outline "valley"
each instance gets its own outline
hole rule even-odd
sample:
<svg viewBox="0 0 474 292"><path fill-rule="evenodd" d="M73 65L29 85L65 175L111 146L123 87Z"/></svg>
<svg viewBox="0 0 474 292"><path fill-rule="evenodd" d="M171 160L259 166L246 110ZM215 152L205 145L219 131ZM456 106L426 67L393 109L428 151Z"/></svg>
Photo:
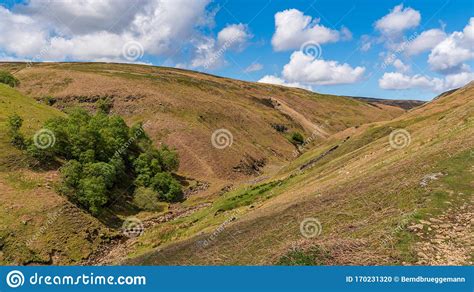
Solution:
<svg viewBox="0 0 474 292"><path fill-rule="evenodd" d="M0 146L0 263L5 264L42 265L112 264L125 265L404 265L473 265L472 235L474 175L474 83L447 93L427 103L416 101L393 101L321 94L301 89L235 80L186 70L140 65L97 63L34 63L30 68L24 63L0 63L0 70L11 72L21 82L15 89L0 83ZM163 204L162 210L148 211L137 208L125 190L121 199L108 204L100 216L93 216L56 192L59 179L58 168L46 169L35 167L23 153L10 145L6 132L6 119L15 112L24 118L24 134L33 135L48 118L66 116L69 109L79 107L95 113L101 100L107 102L111 114L122 116L128 125L140 122L156 147L166 144L177 151L181 162L177 173L184 188L185 201ZM123 235L123 224L130 218L138 220L140 229L137 237ZM215 141L216 131L221 137Z"/></svg>

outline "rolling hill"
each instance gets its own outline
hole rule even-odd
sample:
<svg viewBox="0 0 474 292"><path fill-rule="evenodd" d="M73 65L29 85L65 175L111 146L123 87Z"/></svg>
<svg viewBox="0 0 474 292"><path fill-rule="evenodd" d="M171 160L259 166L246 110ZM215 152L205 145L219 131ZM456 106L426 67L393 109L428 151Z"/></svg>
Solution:
<svg viewBox="0 0 474 292"><path fill-rule="evenodd" d="M472 217L473 86L469 85L427 104L325 95L299 89L234 80L180 69L135 65L95 63L41 63L28 67L23 63L0 63L0 70L12 71L21 83L15 90L0 84L0 124L3 128L6 117L15 112L23 116L30 134L41 128L41 122L77 106L95 110L99 100L109 100L112 113L122 115L128 124L143 120L147 132L156 144L165 143L177 149L181 159L179 173L187 183L187 201L171 205L160 213L134 212L120 206L108 206L116 219L95 218L71 204L54 192L58 170L38 170L16 162L26 159L2 137L0 141L2 145L0 182L2 201L0 235L1 263L42 264L273 264L280 263L301 264L301 259L312 264L358 264L423 263L423 248L435 248L439 228L419 222L446 217L451 225L460 224L461 239L453 247L442 242L438 244L459 254L453 259L445 259L440 252L440 263L453 264L466 263L467 246L473 240L465 237L465 221ZM120 235L120 224L128 215L141 219L146 232L137 238L127 239ZM301 237L300 224L305 218L317 219L323 232L314 238ZM408 131L410 143L399 149L390 147L389 135L398 128ZM224 148L213 146L212 135L219 129L227 130L233 143ZM302 133L306 141L298 148L290 141L293 132ZM34 247L22 243L36 234Z"/></svg>

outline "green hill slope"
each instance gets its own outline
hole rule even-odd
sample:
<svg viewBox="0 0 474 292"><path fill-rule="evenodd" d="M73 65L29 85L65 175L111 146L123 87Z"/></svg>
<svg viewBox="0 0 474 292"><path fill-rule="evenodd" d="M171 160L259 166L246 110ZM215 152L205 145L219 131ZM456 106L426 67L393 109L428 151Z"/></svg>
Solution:
<svg viewBox="0 0 474 292"><path fill-rule="evenodd" d="M333 136L325 143L308 151L273 178L261 185L228 193L206 210L182 220L163 225L140 238L141 248L136 248L132 256L141 255L125 262L129 264L287 264L355 264L359 265L400 264L461 265L472 264L472 232L474 176L474 86L471 84L391 121L375 123L347 130ZM163 246L148 253L144 247L160 241ZM169 239L184 238L196 235L179 243L174 243ZM303 222L313 222L312 226L302 227ZM390 133L398 134L391 144Z"/></svg>
<svg viewBox="0 0 474 292"><path fill-rule="evenodd" d="M44 170L28 167L30 161L22 152L11 146L6 133L6 122L8 117L14 113L19 114L24 120L24 134L30 136L36 132L47 119L64 114L58 110L39 103L32 99L5 85L0 84L0 156L0 264L74 264L87 257L100 245L109 239L113 235L98 220L71 204L64 198L58 195L54 190L58 175L56 170Z"/></svg>

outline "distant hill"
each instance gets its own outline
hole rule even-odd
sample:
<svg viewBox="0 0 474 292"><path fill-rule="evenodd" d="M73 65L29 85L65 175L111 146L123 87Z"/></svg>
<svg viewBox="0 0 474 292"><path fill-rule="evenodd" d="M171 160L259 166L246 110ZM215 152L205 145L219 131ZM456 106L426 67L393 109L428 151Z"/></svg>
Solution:
<svg viewBox="0 0 474 292"><path fill-rule="evenodd" d="M349 97L355 99L364 101L369 103L370 104L381 104L399 107L406 110L410 110L411 109L422 105L426 103L425 101L413 100L402 100L380 99L376 98L360 97Z"/></svg>

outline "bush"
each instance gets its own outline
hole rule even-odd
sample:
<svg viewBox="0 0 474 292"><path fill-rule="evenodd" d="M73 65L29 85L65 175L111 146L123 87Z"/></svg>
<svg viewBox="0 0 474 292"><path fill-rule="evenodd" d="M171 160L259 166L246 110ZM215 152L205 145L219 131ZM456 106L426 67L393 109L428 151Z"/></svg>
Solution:
<svg viewBox="0 0 474 292"><path fill-rule="evenodd" d="M50 106L54 105L57 101L54 97L50 96L44 96L42 99L45 104Z"/></svg>
<svg viewBox="0 0 474 292"><path fill-rule="evenodd" d="M174 202L178 201L182 199L183 192L182 191L181 186L175 178L173 178L171 174L167 172L160 172L155 175L151 181L151 187L158 193L158 197L162 200L168 202Z"/></svg>
<svg viewBox="0 0 474 292"><path fill-rule="evenodd" d="M113 105L113 103L111 99L109 98L103 98L97 101L97 105L98 111L105 114L109 114L111 109Z"/></svg>
<svg viewBox="0 0 474 292"><path fill-rule="evenodd" d="M22 150L25 146L25 140L23 136L20 132L20 129L23 123L23 119L18 115L14 114L8 118L8 134L10 138L10 143L14 146Z"/></svg>
<svg viewBox="0 0 474 292"><path fill-rule="evenodd" d="M68 117L61 117L48 120L44 126L54 134L55 144L43 149L37 148L30 138L26 143L26 152L39 161L46 164L58 160L67 161L60 170L62 181L59 190L73 201L95 214L117 194L123 193L119 189L124 182L131 179L137 189L148 188L153 191L157 199L170 202L180 200L182 196L181 184L169 173L178 169L179 161L177 153L165 146L159 149L154 148L152 143L140 125L129 128L121 117L113 115L109 116L102 112L92 115L84 110L73 110ZM14 116L9 123L12 136L19 131L23 120L18 116Z"/></svg>
<svg viewBox="0 0 474 292"><path fill-rule="evenodd" d="M14 77L11 73L4 71L0 71L0 83L3 83L8 85L11 87L15 87L19 85L20 83L18 79Z"/></svg>
<svg viewBox="0 0 474 292"><path fill-rule="evenodd" d="M134 198L133 203L141 209L149 211L162 211L166 208L167 204L159 201L159 199L156 192L153 190L149 188L140 187L135 190Z"/></svg>
<svg viewBox="0 0 474 292"><path fill-rule="evenodd" d="M302 134L298 132L293 132L292 137L291 135L291 140L293 144L300 145L304 143L304 138Z"/></svg>

